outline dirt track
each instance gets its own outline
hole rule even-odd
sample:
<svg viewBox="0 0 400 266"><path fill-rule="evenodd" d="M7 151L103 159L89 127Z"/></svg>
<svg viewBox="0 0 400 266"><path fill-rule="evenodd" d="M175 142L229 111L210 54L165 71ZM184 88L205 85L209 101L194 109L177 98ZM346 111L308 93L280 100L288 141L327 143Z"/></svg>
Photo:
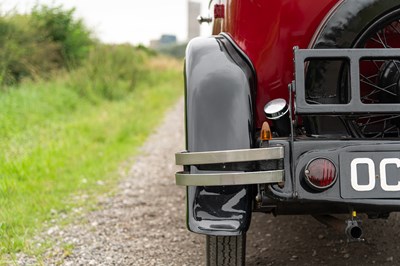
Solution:
<svg viewBox="0 0 400 266"><path fill-rule="evenodd" d="M366 237L366 242L362 243L347 243L344 234L338 233L332 229L327 228L309 216L292 216L272 218L271 215L260 214L256 214L253 218L250 231L248 234L248 248L247 259L248 265L400 265L400 243L398 240L400 236L400 223L398 215L394 215L387 221L365 220L364 225Z"/></svg>
<svg viewBox="0 0 400 266"><path fill-rule="evenodd" d="M66 265L202 265L204 253L204 237L188 233L185 227L185 189L174 185L174 172L180 168L174 166L174 152L180 151L184 147L183 126L183 101L181 100L167 115L164 122L142 149L142 155L136 158L131 170L120 184L119 192L112 198L102 199L100 209L91 213L66 228L52 230L51 236L56 243L53 249L48 251L44 260L45 265L61 264ZM264 214L254 214L248 238L247 265L400 265L400 225L399 216L394 215L387 221L364 221L367 243L347 244L343 235L325 227L310 217L275 217ZM20 265L35 264L36 260L21 254L18 261ZM67 244L73 247L70 254L63 249Z"/></svg>

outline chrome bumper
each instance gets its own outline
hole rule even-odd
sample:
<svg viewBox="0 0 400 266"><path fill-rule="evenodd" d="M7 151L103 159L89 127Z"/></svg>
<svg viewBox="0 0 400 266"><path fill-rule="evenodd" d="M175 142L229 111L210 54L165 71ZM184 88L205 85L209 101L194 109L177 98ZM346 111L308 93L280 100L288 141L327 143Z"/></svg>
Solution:
<svg viewBox="0 0 400 266"><path fill-rule="evenodd" d="M250 172L222 172L200 173L192 174L188 172L180 172L176 173L176 184L184 186L215 186L238 185L263 184L268 183L278 183L284 181L284 170L277 170ZM214 151L208 152L182 152L175 155L177 165L189 166L217 164L262 161L284 159L284 147L271 147L269 148L250 149L240 150Z"/></svg>

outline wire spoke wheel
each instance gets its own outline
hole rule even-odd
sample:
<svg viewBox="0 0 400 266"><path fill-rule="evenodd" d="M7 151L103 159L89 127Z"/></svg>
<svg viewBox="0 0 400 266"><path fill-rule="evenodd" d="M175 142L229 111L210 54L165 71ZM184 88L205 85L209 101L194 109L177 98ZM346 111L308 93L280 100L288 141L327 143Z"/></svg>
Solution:
<svg viewBox="0 0 400 266"><path fill-rule="evenodd" d="M400 54L398 59L392 59L388 60L378 59L367 59L360 62L360 85L361 101L365 104L377 104L400 103ZM368 28L355 43L354 47L359 48L368 48L381 49L400 48L400 11L395 11L379 19ZM400 115L395 114L391 115L367 115L347 118L347 122L353 133L356 137L369 138L396 138L400 137ZM348 91L345 86L341 91ZM342 81L341 84L349 84Z"/></svg>

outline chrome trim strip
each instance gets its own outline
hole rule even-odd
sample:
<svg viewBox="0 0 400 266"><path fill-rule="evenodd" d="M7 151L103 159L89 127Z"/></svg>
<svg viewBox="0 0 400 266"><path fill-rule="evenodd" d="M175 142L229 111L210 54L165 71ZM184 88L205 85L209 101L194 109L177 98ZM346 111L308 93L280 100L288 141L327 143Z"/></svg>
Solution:
<svg viewBox="0 0 400 266"><path fill-rule="evenodd" d="M179 165L193 165L214 164L223 163L242 162L280 159L284 158L284 147L271 147L269 148L259 148L255 149L235 150L217 151L205 152L184 152L175 154L176 164Z"/></svg>
<svg viewBox="0 0 400 266"><path fill-rule="evenodd" d="M275 171L249 172L227 173L200 174L190 174L186 172L180 172L176 173L176 184L183 186L215 186L238 185L263 184L268 183L276 183L284 181L284 170L277 170Z"/></svg>

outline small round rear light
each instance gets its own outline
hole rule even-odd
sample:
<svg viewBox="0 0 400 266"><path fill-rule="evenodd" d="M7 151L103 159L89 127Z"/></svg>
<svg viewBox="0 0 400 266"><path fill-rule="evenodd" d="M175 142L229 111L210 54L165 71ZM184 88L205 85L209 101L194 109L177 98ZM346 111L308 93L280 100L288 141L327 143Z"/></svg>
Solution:
<svg viewBox="0 0 400 266"><path fill-rule="evenodd" d="M329 159L323 158L318 158L310 161L307 165L305 169L305 179L308 185L315 189L320 190L326 189L332 186L335 182L337 178L337 174L335 165Z"/></svg>

